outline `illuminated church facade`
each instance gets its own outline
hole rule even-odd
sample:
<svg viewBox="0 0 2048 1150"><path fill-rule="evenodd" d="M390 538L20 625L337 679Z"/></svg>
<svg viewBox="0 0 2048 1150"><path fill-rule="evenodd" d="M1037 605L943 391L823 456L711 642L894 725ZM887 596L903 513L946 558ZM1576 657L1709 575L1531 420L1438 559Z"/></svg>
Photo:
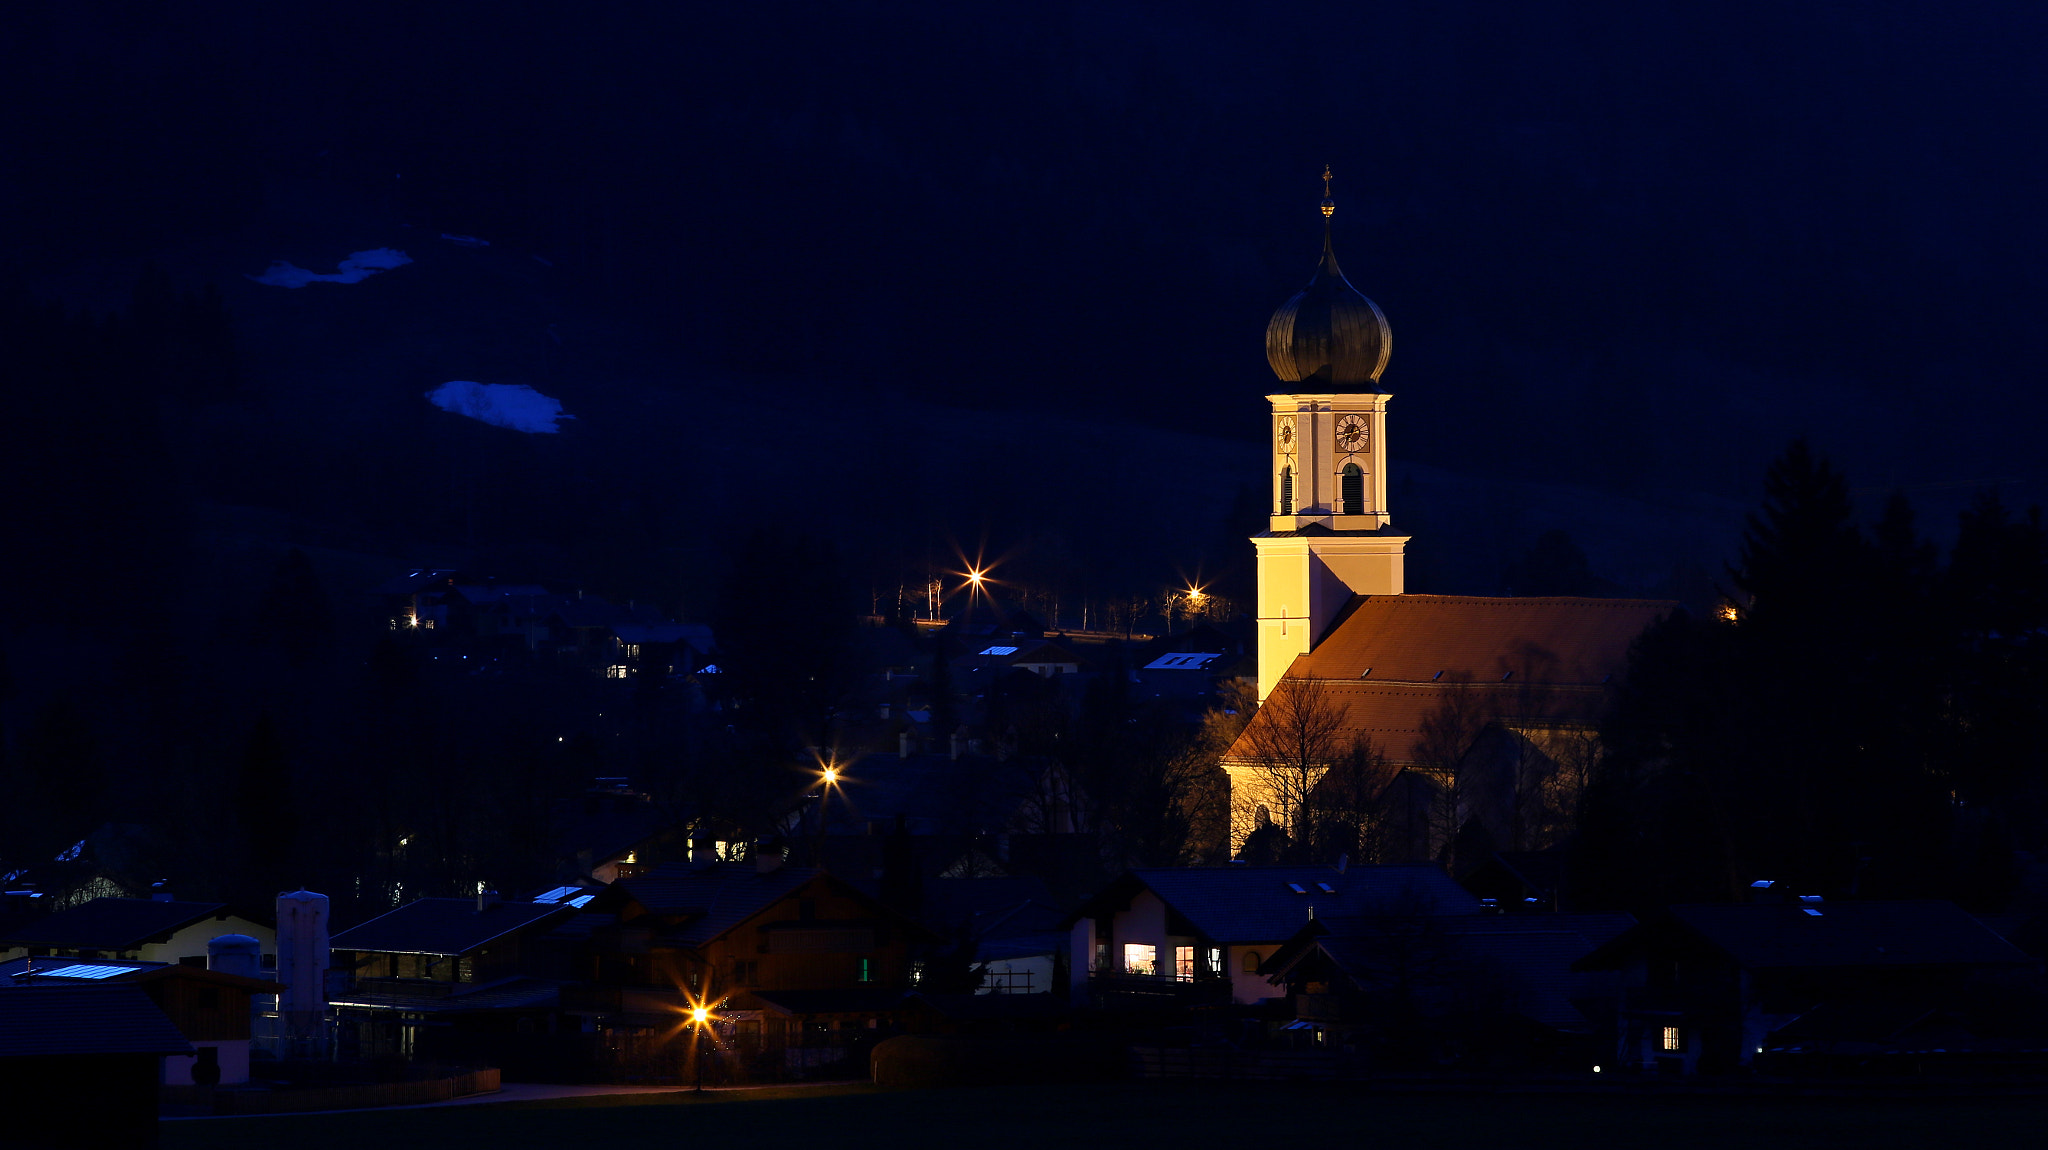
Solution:
<svg viewBox="0 0 2048 1150"><path fill-rule="evenodd" d="M1499 598L1408 594L1405 582L1406 536L1396 531L1388 499L1388 406L1394 395L1380 382L1391 352L1391 328L1379 307L1347 281L1337 261L1326 170L1324 250L1311 281L1273 313L1266 332L1267 361L1286 391L1270 394L1270 522L1256 537L1258 712L1222 759L1231 784L1233 852L1261 827L1277 827L1298 843L1315 818L1373 822L1357 830L1359 861L1448 860L1461 836L1506 849L1542 849L1564 834L1602 710L1636 636L1674 607L1669 602L1575 598ZM1329 769L1348 755L1352 768L1341 789L1330 786Z"/></svg>

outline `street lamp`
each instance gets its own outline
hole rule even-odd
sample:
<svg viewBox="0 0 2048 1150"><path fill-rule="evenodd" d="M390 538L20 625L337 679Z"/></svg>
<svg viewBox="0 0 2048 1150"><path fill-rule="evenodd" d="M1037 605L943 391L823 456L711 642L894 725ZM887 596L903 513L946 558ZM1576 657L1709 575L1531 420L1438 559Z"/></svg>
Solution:
<svg viewBox="0 0 2048 1150"><path fill-rule="evenodd" d="M708 1008L700 1004L692 1006L689 1012L690 1021L695 1030L693 1045L693 1061L695 1065L695 1093L704 1093L703 1074L703 1064L704 1054L703 1043L711 1017L711 1013Z"/></svg>

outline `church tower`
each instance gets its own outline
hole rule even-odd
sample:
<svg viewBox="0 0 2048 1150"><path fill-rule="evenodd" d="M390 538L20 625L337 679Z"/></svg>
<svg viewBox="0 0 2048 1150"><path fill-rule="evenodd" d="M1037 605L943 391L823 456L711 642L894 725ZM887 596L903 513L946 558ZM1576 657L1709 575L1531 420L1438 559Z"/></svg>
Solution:
<svg viewBox="0 0 2048 1150"><path fill-rule="evenodd" d="M1404 593L1404 550L1408 537L1392 533L1387 502L1386 394L1379 382L1391 348L1391 331L1380 308L1346 281L1334 255L1328 171L1321 210L1326 220L1322 258L1309 284L1275 311L1265 335L1269 364L1289 392L1270 395L1272 500L1268 529L1251 538L1256 550L1259 698L1266 698L1296 658L1316 643L1355 594L1395 595Z"/></svg>

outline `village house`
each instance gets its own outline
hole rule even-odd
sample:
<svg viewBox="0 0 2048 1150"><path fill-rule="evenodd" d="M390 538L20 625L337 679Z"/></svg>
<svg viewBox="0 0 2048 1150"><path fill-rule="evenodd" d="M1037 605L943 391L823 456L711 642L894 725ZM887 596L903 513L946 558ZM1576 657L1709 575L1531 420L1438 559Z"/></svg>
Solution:
<svg viewBox="0 0 2048 1150"><path fill-rule="evenodd" d="M1362 1058L1368 1066L1416 1065L1584 1071L1608 1057L1614 1024L1613 975L1573 970L1574 963L1634 924L1623 914L1500 914L1420 916L1395 913L1352 917L1318 915L1272 955L1264 965L1270 982L1287 990L1294 1009L1284 1031L1303 1045Z"/></svg>
<svg viewBox="0 0 2048 1150"><path fill-rule="evenodd" d="M1765 1057L1782 1070L1804 1053L1822 1054L1838 1039L1861 1043L1866 1063L1887 1053L1953 1056L2001 1048L1994 1035L2004 1020L2040 1006L2042 964L1951 903L1939 901L1826 902L1810 897L1783 901L1673 906L1609 941L1577 962L1575 970L1616 972L1617 1036L1611 1059L1617 1068L1676 1074L1725 1072L1754 1066ZM1937 1015L1949 1021L1947 1041L1912 1043L1911 1024ZM2032 1036L2020 1045L2039 1048Z"/></svg>
<svg viewBox="0 0 2048 1150"><path fill-rule="evenodd" d="M331 936L333 990L330 994L341 1049L347 1057L460 1060L480 1056L493 1063L522 1054L544 1062L555 1045L575 1046L581 1023L561 1017L560 990L573 973L566 947L548 939L551 928L576 912L572 902L518 902L483 893L472 899L425 897Z"/></svg>
<svg viewBox="0 0 2048 1150"><path fill-rule="evenodd" d="M0 992L54 986L128 985L138 987L169 1018L193 1049L193 1057L163 1060L160 1083L167 1086L236 1085L249 1081L254 1042L259 1026L275 1021L275 996L284 988L274 980L256 977L255 939L231 934L213 941L210 967L134 960L23 958L0 964Z"/></svg>
<svg viewBox="0 0 2048 1150"><path fill-rule="evenodd" d="M1432 865L1338 867L1234 865L1220 867L1134 869L1117 878L1069 914L1069 994L1075 1006L1138 1007L1231 1003L1250 1006L1280 995L1264 970L1266 960L1313 918L1400 914L1426 917L1476 915L1480 902Z"/></svg>
<svg viewBox="0 0 2048 1150"><path fill-rule="evenodd" d="M0 939L0 962L25 956L88 959L124 959L206 966L210 939L229 934L248 936L258 942L258 970L275 971L278 962L274 926L235 914L226 903L177 901L164 897L149 899L103 897L23 923Z"/></svg>
<svg viewBox="0 0 2048 1150"><path fill-rule="evenodd" d="M757 843L755 862L670 863L615 882L596 896L567 927L584 940L584 985L575 990L570 1008L591 1018L601 1040L601 1056L614 1065L672 1069L679 1074L697 1043L682 1031L694 1007L710 1010L720 1074L777 1077L815 1073L864 1057L868 1047L900 1026L901 997L922 975L914 957L932 937L924 928L855 887L818 868L784 865L776 847Z"/></svg>
<svg viewBox="0 0 2048 1150"><path fill-rule="evenodd" d="M0 1074L9 1100L2 1139L24 1146L93 1146L145 1148L158 1146L158 1101L165 1060L193 1057L193 1048L170 1018L137 985L73 983L0 990Z"/></svg>

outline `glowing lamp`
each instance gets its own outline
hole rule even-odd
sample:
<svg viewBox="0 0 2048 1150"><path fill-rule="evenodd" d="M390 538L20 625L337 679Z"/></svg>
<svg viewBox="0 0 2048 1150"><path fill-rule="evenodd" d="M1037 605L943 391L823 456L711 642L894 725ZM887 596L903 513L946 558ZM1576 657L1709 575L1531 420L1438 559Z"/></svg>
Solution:
<svg viewBox="0 0 2048 1150"><path fill-rule="evenodd" d="M828 785L836 784L839 778L838 768L835 766L828 766L823 769L822 776L824 782Z"/></svg>
<svg viewBox="0 0 2048 1150"><path fill-rule="evenodd" d="M691 1020L694 1024L702 1026L708 1023L710 1016L710 1011L705 1006L696 1006L690 1009Z"/></svg>

